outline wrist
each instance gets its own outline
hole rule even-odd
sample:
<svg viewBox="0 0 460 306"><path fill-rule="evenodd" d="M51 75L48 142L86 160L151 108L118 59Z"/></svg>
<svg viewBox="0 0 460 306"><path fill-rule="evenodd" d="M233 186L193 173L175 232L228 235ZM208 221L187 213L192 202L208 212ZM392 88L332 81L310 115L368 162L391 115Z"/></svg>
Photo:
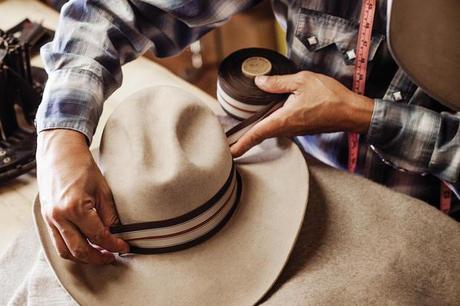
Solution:
<svg viewBox="0 0 460 306"><path fill-rule="evenodd" d="M63 129L52 129L42 131L38 134L37 141L37 156L55 151L63 152L80 152L83 150L89 151L89 146L85 135L79 132L73 130Z"/></svg>
<svg viewBox="0 0 460 306"><path fill-rule="evenodd" d="M374 105L373 99L352 92L348 98L348 102L343 104L347 107L344 111L346 119L345 128L344 130L350 132L354 132L362 134L366 134L369 128L371 122Z"/></svg>

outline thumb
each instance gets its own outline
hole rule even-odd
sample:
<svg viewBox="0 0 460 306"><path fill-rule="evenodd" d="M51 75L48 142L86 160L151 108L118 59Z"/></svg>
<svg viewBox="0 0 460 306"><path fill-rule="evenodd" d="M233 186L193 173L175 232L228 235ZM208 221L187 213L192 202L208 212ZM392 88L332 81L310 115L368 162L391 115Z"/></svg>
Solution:
<svg viewBox="0 0 460 306"><path fill-rule="evenodd" d="M240 138L236 143L231 146L230 150L233 157L238 157L242 155L250 149L264 140L268 138L274 137L278 135L281 131L282 126L280 123L279 117L277 113L281 111L281 108L266 118L262 120L255 125Z"/></svg>
<svg viewBox="0 0 460 306"><path fill-rule="evenodd" d="M284 75L262 76L257 76L255 79L255 83L258 87L264 91L272 93L289 93L295 91L298 87L297 77L294 73L289 75Z"/></svg>

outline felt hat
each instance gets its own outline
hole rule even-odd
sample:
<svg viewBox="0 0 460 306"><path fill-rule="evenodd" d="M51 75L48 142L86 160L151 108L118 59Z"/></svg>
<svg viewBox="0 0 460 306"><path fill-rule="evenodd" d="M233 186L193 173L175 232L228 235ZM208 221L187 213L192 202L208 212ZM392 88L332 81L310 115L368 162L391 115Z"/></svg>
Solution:
<svg viewBox="0 0 460 306"><path fill-rule="evenodd" d="M390 0L388 7L389 13L388 34L391 53L401 68L410 76L413 81L431 96L440 102L456 111L460 111L460 95L458 74L460 70L460 1L456 0Z"/></svg>
<svg viewBox="0 0 460 306"><path fill-rule="evenodd" d="M98 163L112 190L121 225L113 227L111 231L129 242L133 253L119 258L116 265L102 266L82 265L60 258L54 249L41 213L38 197L35 203L34 214L39 236L47 259L61 284L78 303L84 305L131 305L135 304L164 305L254 305L274 283L288 259L303 221L308 197L308 171L304 157L296 145L288 139L270 140L254 148L243 157L234 161L229 151L228 143L221 125L209 107L191 94L176 87L161 86L143 90L128 99L115 110L105 126L99 151Z"/></svg>

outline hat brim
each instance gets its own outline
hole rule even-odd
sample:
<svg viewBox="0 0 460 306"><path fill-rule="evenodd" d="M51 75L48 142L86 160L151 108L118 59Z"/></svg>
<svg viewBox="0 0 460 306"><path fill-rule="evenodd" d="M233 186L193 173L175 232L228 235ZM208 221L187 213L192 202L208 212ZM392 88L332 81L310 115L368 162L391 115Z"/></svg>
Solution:
<svg viewBox="0 0 460 306"><path fill-rule="evenodd" d="M136 304L159 305L254 305L273 285L288 259L303 221L308 199L308 169L303 155L298 147L288 139L277 140L269 140L271 149L264 149L259 146L237 161L237 168L242 178L243 188L238 208L227 224L210 239L192 248L177 252L154 255L135 255L118 258L117 264L104 266L81 265L61 258L55 250L40 211L40 203L37 196L34 207L34 217L39 236L47 259L61 284L78 303L84 305L129 305Z"/></svg>
<svg viewBox="0 0 460 306"><path fill-rule="evenodd" d="M389 20L387 32L390 50L397 63L409 76L413 82L438 101L456 111L460 111L460 91L458 87L458 74L460 70L460 41L458 37L460 30L460 2L456 0L437 1L433 0L394 0L389 3L388 16Z"/></svg>

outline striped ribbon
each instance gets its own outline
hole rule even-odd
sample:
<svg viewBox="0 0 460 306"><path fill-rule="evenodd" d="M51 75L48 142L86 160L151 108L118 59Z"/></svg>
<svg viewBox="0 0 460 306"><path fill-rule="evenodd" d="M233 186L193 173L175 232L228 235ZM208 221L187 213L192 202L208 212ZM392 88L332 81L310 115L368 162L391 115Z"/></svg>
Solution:
<svg viewBox="0 0 460 306"><path fill-rule="evenodd" d="M230 173L225 183L211 199L193 210L183 215L173 218L165 220L118 225L110 227L110 232L116 236L128 242L131 246L130 253L150 254L161 253L176 251L191 247L209 238L221 229L229 219L235 210L238 204L242 187L241 179L236 170L235 164L233 165Z"/></svg>

